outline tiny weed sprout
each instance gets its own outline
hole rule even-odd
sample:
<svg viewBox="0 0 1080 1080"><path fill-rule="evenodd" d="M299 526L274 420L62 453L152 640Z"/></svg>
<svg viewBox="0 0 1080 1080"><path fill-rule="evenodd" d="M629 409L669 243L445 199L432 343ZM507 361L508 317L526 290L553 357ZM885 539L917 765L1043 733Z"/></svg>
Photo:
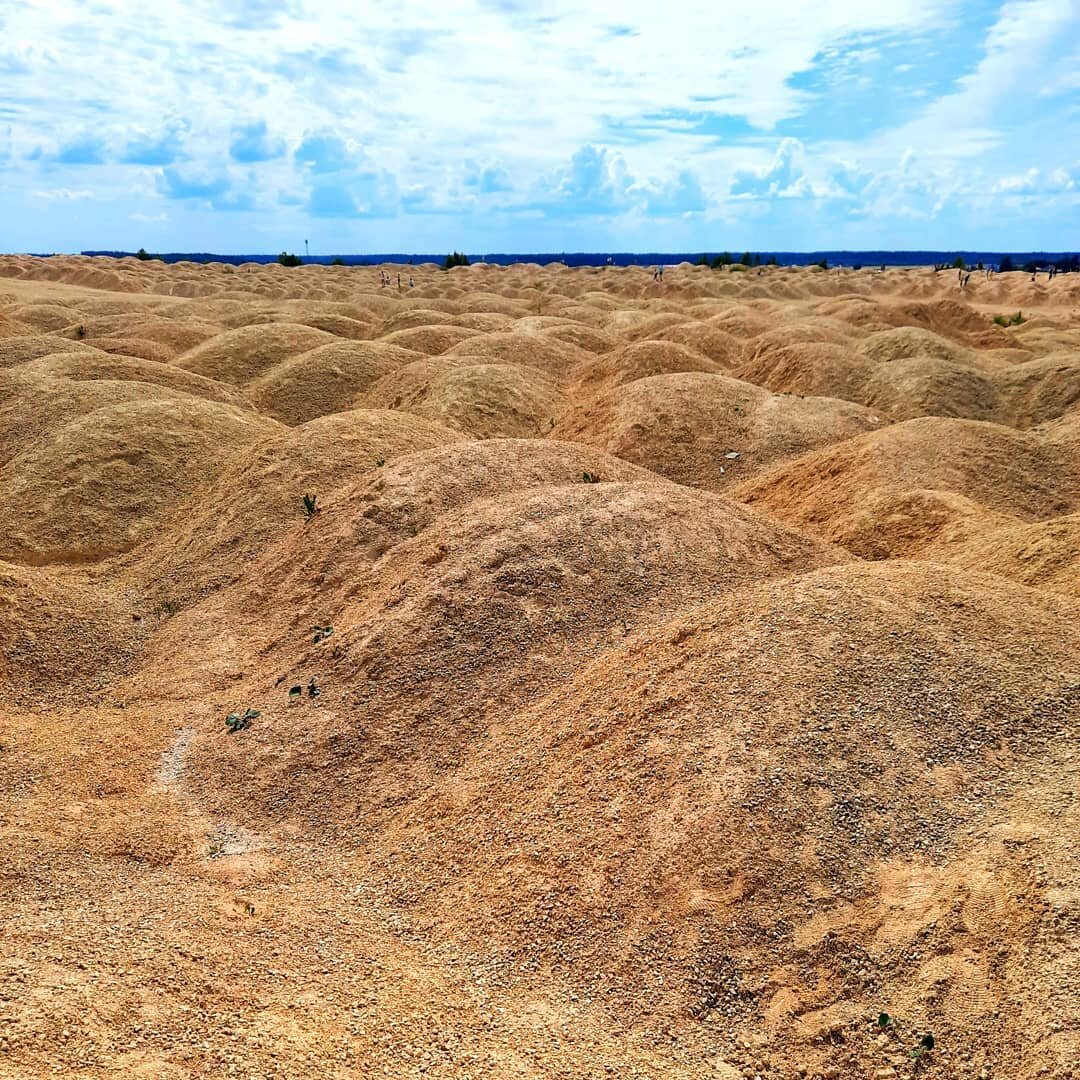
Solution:
<svg viewBox="0 0 1080 1080"><path fill-rule="evenodd" d="M248 727L253 719L257 718L260 714L260 712L249 707L242 714L238 713L230 713L224 722L232 735Z"/></svg>
<svg viewBox="0 0 1080 1080"><path fill-rule="evenodd" d="M993 322L999 326L1004 327L1020 325L1026 321L1021 312L1017 311L1013 316L1009 317L998 315L993 317Z"/></svg>
<svg viewBox="0 0 1080 1080"><path fill-rule="evenodd" d="M312 627L313 633L313 643L318 644L327 639L332 635L333 631L332 625L316 625Z"/></svg>
<svg viewBox="0 0 1080 1080"><path fill-rule="evenodd" d="M584 471L582 475L583 482L589 484L600 483L600 478L598 474L587 471Z"/></svg>
<svg viewBox="0 0 1080 1080"><path fill-rule="evenodd" d="M76 339L83 339L86 333L85 326L81 324L76 327L75 333Z"/></svg>
<svg viewBox="0 0 1080 1080"><path fill-rule="evenodd" d="M380 456L376 461L376 467L382 467L386 464L386 459Z"/></svg>
<svg viewBox="0 0 1080 1080"><path fill-rule="evenodd" d="M212 841L209 846L209 858L216 858L224 854L224 844L220 841Z"/></svg>
<svg viewBox="0 0 1080 1080"><path fill-rule="evenodd" d="M318 512L317 500L317 496L313 494L305 494L303 497L303 505L306 516L309 520Z"/></svg>
<svg viewBox="0 0 1080 1080"><path fill-rule="evenodd" d="M320 695L321 691L317 685L315 677L313 675L309 681L307 688L309 698L314 698Z"/></svg>
<svg viewBox="0 0 1080 1080"><path fill-rule="evenodd" d="M298 684L289 689L289 697L290 701L295 700L299 700L302 694L302 686Z"/></svg>
<svg viewBox="0 0 1080 1080"><path fill-rule="evenodd" d="M909 1055L913 1061L913 1068L917 1072L935 1046L935 1038L930 1032L922 1036L918 1045L909 1052Z"/></svg>
<svg viewBox="0 0 1080 1080"><path fill-rule="evenodd" d="M879 1028L884 1029L888 1027L892 1024L892 1018L886 1012L880 1012L878 1018L878 1024Z"/></svg>

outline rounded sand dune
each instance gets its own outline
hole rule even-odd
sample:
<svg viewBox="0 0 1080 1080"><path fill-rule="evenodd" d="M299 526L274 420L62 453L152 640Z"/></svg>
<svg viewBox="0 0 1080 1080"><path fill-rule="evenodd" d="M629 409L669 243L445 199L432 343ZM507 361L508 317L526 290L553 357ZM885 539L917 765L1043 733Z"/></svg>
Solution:
<svg viewBox="0 0 1080 1080"><path fill-rule="evenodd" d="M242 386L279 364L318 347L340 340L325 332L301 324L267 323L227 331L182 354L176 361L177 366L214 379Z"/></svg>
<svg viewBox="0 0 1080 1080"><path fill-rule="evenodd" d="M911 555L935 539L950 516L945 510L957 495L964 500L965 516L971 517L971 504L981 509L988 528L1001 524L1000 514L1024 521L1042 520L1069 512L1080 498L1080 472L1062 476L1058 453L1036 435L988 423L940 418L909 420L806 455L739 486L735 496L780 519L843 546L862 557L876 559ZM931 497L938 508L928 514L924 504ZM914 513L897 508L910 506L912 498L919 500Z"/></svg>
<svg viewBox="0 0 1080 1080"><path fill-rule="evenodd" d="M277 427L275 423L231 406L178 394L104 406L72 418L51 431L47 440L31 444L0 468L0 559L34 565L90 562L128 551L164 522L169 512L196 486L205 483L231 454Z"/></svg>
<svg viewBox="0 0 1080 1080"><path fill-rule="evenodd" d="M282 362L248 384L247 391L259 410L290 425L302 424L317 417L352 409L368 389L388 374L416 361L422 354L380 341L366 342L339 341L323 345Z"/></svg>
<svg viewBox="0 0 1080 1080"><path fill-rule="evenodd" d="M466 433L475 438L529 438L549 433L566 409L566 400L554 382L536 368L512 364L480 363L477 357L448 354L443 357L415 362L399 369L374 384L361 398L365 407L403 410Z"/></svg>
<svg viewBox="0 0 1080 1080"><path fill-rule="evenodd" d="M774 395L756 386L718 374L683 373L639 379L600 396L595 403L568 416L556 429L557 436L590 443L678 482L717 491L814 448L854 437L880 425L880 418L864 407L831 398L804 398Z"/></svg>

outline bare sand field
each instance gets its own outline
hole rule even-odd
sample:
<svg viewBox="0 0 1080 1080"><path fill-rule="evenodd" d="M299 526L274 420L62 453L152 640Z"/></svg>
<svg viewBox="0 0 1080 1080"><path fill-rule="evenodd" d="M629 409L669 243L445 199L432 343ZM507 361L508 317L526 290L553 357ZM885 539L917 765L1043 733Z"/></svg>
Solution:
<svg viewBox="0 0 1080 1080"><path fill-rule="evenodd" d="M376 267L242 266L6 256L0 269L0 1077L519 1078L1063 1080L1080 1075L1080 277L976 274L962 291L954 271L670 268L659 283L646 268L392 267L386 288Z"/></svg>

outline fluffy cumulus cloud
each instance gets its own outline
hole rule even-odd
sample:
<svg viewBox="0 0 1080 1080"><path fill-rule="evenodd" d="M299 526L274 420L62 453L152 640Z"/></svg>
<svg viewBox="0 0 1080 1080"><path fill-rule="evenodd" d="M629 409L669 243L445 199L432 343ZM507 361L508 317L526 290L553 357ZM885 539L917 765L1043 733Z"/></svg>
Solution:
<svg viewBox="0 0 1080 1080"><path fill-rule="evenodd" d="M789 137L781 141L772 160L761 168L736 170L730 188L731 194L737 196L778 197L798 197L810 193L809 184L803 170L804 147L798 140Z"/></svg>
<svg viewBox="0 0 1080 1080"><path fill-rule="evenodd" d="M270 135L265 119L237 127L233 132L229 149L230 155L234 161L242 163L252 163L269 161L283 155L286 149L284 139Z"/></svg>
<svg viewBox="0 0 1080 1080"><path fill-rule="evenodd" d="M172 124L162 131L138 133L128 142L119 159L122 163L149 166L164 166L173 164L182 157L183 126L179 124Z"/></svg>
<svg viewBox="0 0 1080 1080"><path fill-rule="evenodd" d="M268 235L312 236L371 249L383 238L418 250L442 236L461 247L475 232L500 247L536 250L555 240L587 249L616 234L645 248L685 237L689 247L762 247L802 237L805 245L950 246L976 243L979 221L994 222L994 244L1051 247L1078 212L1077 160L1080 0L781 0L742 8L738 20L719 20L714 0L687 0L674 12L647 0L623 0L616 13L566 0L529 4L508 0L411 0L407 28L394 8L370 0L204 0L149 8L142 0L0 2L0 155L5 161L0 203L10 244L30 249L138 245L140 228L155 228L154 245L177 247L202 234L222 248L250 249ZM76 202L95 211L66 219L53 211L74 201L33 196L32 192L92 192Z"/></svg>

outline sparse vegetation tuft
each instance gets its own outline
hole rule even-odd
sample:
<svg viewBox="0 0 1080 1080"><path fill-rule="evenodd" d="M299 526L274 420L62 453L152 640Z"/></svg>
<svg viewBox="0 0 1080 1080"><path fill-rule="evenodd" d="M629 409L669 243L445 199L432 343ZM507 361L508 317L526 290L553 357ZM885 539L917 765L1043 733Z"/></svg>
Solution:
<svg viewBox="0 0 1080 1080"><path fill-rule="evenodd" d="M446 257L443 268L448 270L457 266L469 266L470 262L466 254L455 251Z"/></svg>
<svg viewBox="0 0 1080 1080"><path fill-rule="evenodd" d="M997 315L993 317L993 322L999 326L1004 327L1020 325L1026 321L1021 312L1017 311L1014 315L1010 316Z"/></svg>
<svg viewBox="0 0 1080 1080"><path fill-rule="evenodd" d="M279 255L277 259L278 264L285 267L298 267L303 265L302 259L294 254L282 251Z"/></svg>
<svg viewBox="0 0 1080 1080"><path fill-rule="evenodd" d="M230 714L226 717L225 724L231 734L234 734L248 727L253 719L257 718L261 715L259 711L248 707L242 714L234 712Z"/></svg>
<svg viewBox="0 0 1080 1080"><path fill-rule="evenodd" d="M587 484L594 484L600 482L599 474L588 471L584 471L582 475L583 482Z"/></svg>
<svg viewBox="0 0 1080 1080"><path fill-rule="evenodd" d="M317 496L313 494L305 494L303 497L303 506L307 519L310 520L318 511Z"/></svg>
<svg viewBox="0 0 1080 1080"><path fill-rule="evenodd" d="M326 625L315 625L313 628L313 643L318 644L327 639L333 634L333 626L328 624Z"/></svg>

